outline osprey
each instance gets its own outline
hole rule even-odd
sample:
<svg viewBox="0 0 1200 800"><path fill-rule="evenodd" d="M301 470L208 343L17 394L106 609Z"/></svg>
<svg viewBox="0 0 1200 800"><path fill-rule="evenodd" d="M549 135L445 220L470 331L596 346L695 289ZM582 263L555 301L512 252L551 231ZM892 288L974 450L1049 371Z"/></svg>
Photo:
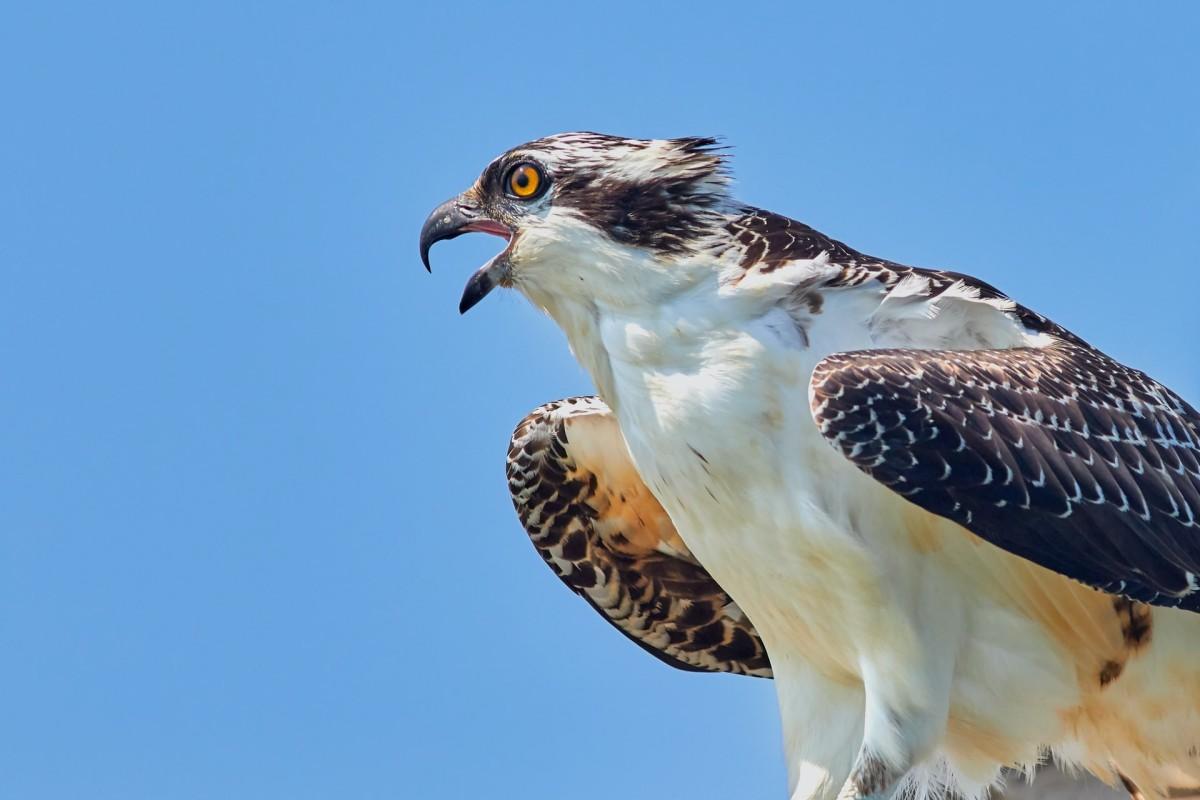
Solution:
<svg viewBox="0 0 1200 800"><path fill-rule="evenodd" d="M1135 792L1160 796L1200 775L1200 414L1177 394L977 279L869 257L797 221L733 200L722 151L711 138L642 140L569 132L520 145L490 163L472 188L433 211L420 234L423 262L432 244L472 230L501 235L509 244L469 279L459 308L465 312L496 286L515 288L556 321L602 398L561 401L538 409L518 427L509 453L509 481L520 518L551 567L630 637L678 667L775 676L792 800L830 800L900 790L921 798L949 791L978 799L1007 767L1029 769L1047 754Z"/></svg>

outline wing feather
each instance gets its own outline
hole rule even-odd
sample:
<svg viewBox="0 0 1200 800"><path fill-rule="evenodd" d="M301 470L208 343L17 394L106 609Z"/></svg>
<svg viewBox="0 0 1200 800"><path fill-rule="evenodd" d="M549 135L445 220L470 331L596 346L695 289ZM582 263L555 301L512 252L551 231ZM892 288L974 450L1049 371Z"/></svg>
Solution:
<svg viewBox="0 0 1200 800"><path fill-rule="evenodd" d="M1066 339L1046 347L964 351L906 350L857 351L832 355L818 364L812 379L812 413L824 436L862 470L926 510L958 522L991 543L1097 588L1155 604L1200 610L1200 414L1182 399L1142 373L1122 365L1076 339Z"/></svg>
<svg viewBox="0 0 1200 800"><path fill-rule="evenodd" d="M762 677L772 676L765 648L747 617L689 553L669 518L635 471L612 411L596 397L563 399L536 409L518 425L510 443L507 466L508 480L517 514L540 555L563 582L631 640L671 666L692 671L730 672Z"/></svg>

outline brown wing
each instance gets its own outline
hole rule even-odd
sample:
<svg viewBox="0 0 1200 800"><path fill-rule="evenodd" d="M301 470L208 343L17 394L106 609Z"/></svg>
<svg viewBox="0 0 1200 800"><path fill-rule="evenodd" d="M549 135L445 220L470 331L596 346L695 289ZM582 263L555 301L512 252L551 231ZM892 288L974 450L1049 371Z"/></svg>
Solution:
<svg viewBox="0 0 1200 800"><path fill-rule="evenodd" d="M928 511L953 520L1004 549L1100 589L1150 603L1200 611L1200 417L1196 410L1165 387L1075 339L1042 348L959 351L882 350L839 353L819 363L812 378L812 412L824 436L862 470Z"/></svg>
<svg viewBox="0 0 1200 800"><path fill-rule="evenodd" d="M642 482L631 461L617 423L608 407L595 397L560 400L538 408L517 426L510 444L507 466L508 482L518 516L540 555L563 582L630 639L668 664L685 670L727 672L770 678L771 672L764 646L746 616L687 550L664 510Z"/></svg>

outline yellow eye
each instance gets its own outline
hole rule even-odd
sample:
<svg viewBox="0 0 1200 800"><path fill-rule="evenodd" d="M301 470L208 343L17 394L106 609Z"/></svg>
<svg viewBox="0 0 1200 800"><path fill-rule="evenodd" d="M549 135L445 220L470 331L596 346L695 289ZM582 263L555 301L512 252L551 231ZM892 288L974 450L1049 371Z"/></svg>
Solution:
<svg viewBox="0 0 1200 800"><path fill-rule="evenodd" d="M539 170L535 165L526 163L518 165L510 171L508 182L508 187L512 194L519 198L531 198L537 194L542 184L542 176Z"/></svg>

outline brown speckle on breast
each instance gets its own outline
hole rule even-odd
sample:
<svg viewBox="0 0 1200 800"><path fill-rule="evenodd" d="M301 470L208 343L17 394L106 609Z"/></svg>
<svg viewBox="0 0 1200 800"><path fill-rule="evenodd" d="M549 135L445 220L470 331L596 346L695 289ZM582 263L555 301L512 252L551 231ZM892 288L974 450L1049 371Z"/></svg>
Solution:
<svg viewBox="0 0 1200 800"><path fill-rule="evenodd" d="M1125 665L1121 662L1109 660L1102 667L1099 674L1099 680L1101 687L1106 686L1118 677L1119 677Z"/></svg>
<svg viewBox="0 0 1200 800"><path fill-rule="evenodd" d="M1153 627L1151 606L1122 597L1113 597L1112 604L1121 631L1123 650L1115 657L1104 662L1099 670L1098 679L1101 688L1106 687L1120 677L1129 658L1150 642Z"/></svg>
<svg viewBox="0 0 1200 800"><path fill-rule="evenodd" d="M1152 614L1152 609L1149 605L1137 602L1124 597L1116 597L1113 601L1113 606L1120 620L1121 628L1125 643L1132 650L1136 650L1148 644L1151 638L1153 629Z"/></svg>

